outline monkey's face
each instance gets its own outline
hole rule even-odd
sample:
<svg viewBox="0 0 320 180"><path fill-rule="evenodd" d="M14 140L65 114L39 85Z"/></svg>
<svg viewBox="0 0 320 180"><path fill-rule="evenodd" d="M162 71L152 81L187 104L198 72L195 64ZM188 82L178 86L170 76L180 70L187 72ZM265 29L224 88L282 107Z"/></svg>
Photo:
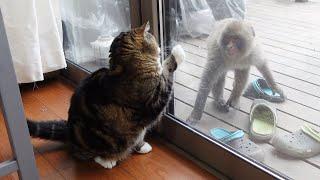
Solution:
<svg viewBox="0 0 320 180"><path fill-rule="evenodd" d="M233 59L236 58L240 58L248 54L250 50L254 40L255 34L253 29L251 25L242 21L237 20L233 20L228 23L223 31L220 37L220 46L226 56Z"/></svg>
<svg viewBox="0 0 320 180"><path fill-rule="evenodd" d="M245 45L245 41L238 36L236 35L226 35L222 40L222 44L226 54L231 57L234 58L235 58L241 55L244 50Z"/></svg>

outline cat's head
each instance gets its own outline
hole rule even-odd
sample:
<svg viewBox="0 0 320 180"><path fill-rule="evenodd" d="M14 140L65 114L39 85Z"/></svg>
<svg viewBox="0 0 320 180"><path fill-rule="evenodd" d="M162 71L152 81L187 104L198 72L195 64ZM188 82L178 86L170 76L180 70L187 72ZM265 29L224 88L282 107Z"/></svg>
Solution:
<svg viewBox="0 0 320 180"><path fill-rule="evenodd" d="M160 53L160 49L157 42L155 38L152 34L148 32L150 28L149 21L140 27L130 30L132 31L124 32L120 33L113 41L110 48L110 67L111 69L119 65L124 67L137 64L146 63L144 64L151 63L156 63Z"/></svg>

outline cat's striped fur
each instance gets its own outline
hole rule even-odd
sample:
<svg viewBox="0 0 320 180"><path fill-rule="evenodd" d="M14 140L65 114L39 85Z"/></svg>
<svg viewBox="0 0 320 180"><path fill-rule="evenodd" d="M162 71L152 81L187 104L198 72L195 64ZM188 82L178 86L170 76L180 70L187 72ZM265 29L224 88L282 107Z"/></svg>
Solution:
<svg viewBox="0 0 320 180"><path fill-rule="evenodd" d="M171 95L172 89L173 72L176 70L178 64L174 55L170 55L163 64L161 72L158 65L159 51L158 44L153 36L147 32L148 24L143 26L121 34L113 40L110 50L110 69L103 68L95 72L85 79L76 89L72 97L69 112L68 121L45 121L39 122L28 120L29 131L32 136L46 139L62 141L69 145L69 149L74 156L80 159L91 159L97 157L115 162L124 158L132 151L138 149L146 143L143 140L146 130L158 120L168 101ZM182 56L176 55L180 61Z"/></svg>

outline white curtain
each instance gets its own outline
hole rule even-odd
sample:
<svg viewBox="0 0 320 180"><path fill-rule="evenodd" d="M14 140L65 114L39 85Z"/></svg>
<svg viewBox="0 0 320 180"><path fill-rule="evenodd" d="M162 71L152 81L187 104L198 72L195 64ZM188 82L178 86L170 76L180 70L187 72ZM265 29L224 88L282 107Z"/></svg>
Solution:
<svg viewBox="0 0 320 180"><path fill-rule="evenodd" d="M5 27L8 38L10 48L17 77L19 83L25 83L39 81L44 79L43 73L54 71L66 67L66 63L62 47L62 42L61 19L59 5L59 0L0 0L0 6L4 20Z"/></svg>

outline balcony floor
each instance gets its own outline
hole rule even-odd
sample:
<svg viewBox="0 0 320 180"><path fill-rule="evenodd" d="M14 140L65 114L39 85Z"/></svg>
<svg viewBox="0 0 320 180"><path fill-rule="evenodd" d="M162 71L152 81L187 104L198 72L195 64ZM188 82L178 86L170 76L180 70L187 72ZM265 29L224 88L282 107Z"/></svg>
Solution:
<svg viewBox="0 0 320 180"><path fill-rule="evenodd" d="M253 23L256 33L260 38L275 79L284 91L288 98L286 102L279 104L273 104L277 108L278 120L277 134L281 136L297 130L304 124L308 124L320 130L320 10L320 0L313 0L306 3L296 3L283 0L247 0L247 19ZM195 100L201 75L206 61L206 37L198 38L181 38L179 42L185 50L187 55L186 60L180 67L176 74L175 95L175 115L181 119L185 120L190 113ZM270 143L259 143L265 152L265 164L281 172L294 179L320 179L320 155L307 159L300 160L288 157L277 152ZM209 135L209 130L214 127L223 127L229 129L243 129L247 134L249 127L249 113L252 100L241 96L239 108L233 110L227 114L216 112L213 107L211 94L207 101L204 115L201 121L195 128ZM233 74L229 73L226 80L226 85L224 95L226 100L229 96L233 81ZM262 75L254 68L251 68L250 81Z"/></svg>

